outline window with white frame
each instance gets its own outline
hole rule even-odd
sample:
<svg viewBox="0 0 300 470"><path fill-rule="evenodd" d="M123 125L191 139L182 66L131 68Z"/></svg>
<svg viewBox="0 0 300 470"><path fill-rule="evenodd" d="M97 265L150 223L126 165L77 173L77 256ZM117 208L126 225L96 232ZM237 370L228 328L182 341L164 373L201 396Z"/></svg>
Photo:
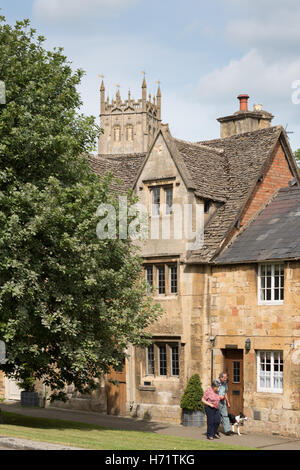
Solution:
<svg viewBox="0 0 300 470"><path fill-rule="evenodd" d="M283 393L283 351L257 351L257 392Z"/></svg>
<svg viewBox="0 0 300 470"><path fill-rule="evenodd" d="M284 300L284 264L263 264L259 265L258 272L258 300L259 304L263 305L272 304L282 304Z"/></svg>

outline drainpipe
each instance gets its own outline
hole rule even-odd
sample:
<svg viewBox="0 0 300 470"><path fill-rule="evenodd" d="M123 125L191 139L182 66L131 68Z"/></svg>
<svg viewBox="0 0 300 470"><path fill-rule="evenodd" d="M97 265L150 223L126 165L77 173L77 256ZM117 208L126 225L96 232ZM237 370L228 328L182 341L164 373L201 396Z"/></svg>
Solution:
<svg viewBox="0 0 300 470"><path fill-rule="evenodd" d="M214 355L215 337L213 336L210 337L211 349L211 383L213 382L214 378Z"/></svg>
<svg viewBox="0 0 300 470"><path fill-rule="evenodd" d="M130 344L129 349L129 397L130 401L129 406L130 406L129 411L131 412L133 408L134 404L133 389L133 348L132 344Z"/></svg>

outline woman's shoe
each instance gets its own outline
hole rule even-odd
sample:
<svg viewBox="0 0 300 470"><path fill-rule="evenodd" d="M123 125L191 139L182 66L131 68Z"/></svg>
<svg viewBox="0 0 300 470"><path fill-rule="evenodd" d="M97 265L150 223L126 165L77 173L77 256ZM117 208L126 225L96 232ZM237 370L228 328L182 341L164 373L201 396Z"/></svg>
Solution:
<svg viewBox="0 0 300 470"><path fill-rule="evenodd" d="M213 437L209 437L206 439L210 440L214 440L214 438Z"/></svg>
<svg viewBox="0 0 300 470"><path fill-rule="evenodd" d="M219 439L221 438L220 434L218 433L217 432L214 436L214 438Z"/></svg>

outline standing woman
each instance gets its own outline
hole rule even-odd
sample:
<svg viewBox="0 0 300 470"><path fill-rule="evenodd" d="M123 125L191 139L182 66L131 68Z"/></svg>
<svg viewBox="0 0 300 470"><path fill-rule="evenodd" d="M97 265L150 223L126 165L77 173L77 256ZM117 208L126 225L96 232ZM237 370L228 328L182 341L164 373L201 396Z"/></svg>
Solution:
<svg viewBox="0 0 300 470"><path fill-rule="evenodd" d="M220 437L218 430L219 424L220 426L221 416L219 410L219 403L221 398L218 393L218 384L215 380L209 388L206 391L202 399L202 401L205 406L205 410L207 418L207 439L212 440L215 438L219 439Z"/></svg>

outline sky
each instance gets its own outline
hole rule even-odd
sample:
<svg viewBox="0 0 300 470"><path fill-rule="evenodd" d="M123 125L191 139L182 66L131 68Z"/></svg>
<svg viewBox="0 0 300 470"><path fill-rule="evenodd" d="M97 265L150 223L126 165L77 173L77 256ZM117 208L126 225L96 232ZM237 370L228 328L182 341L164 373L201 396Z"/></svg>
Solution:
<svg viewBox="0 0 300 470"><path fill-rule="evenodd" d="M79 88L83 103L82 112L96 116L99 121L100 97L99 93L100 81L99 74L103 74L106 91L111 98L116 93L116 84L120 85L121 97L125 99L130 88L132 98L141 99L142 70L146 72L148 92L156 93L157 81L161 82L162 100L162 120L170 126L171 133L178 138L195 141L218 138L220 133L217 118L231 114L239 109L237 96L243 92L250 96L249 105L250 109L256 104L262 104L264 109L274 115L273 125L281 124L288 131L291 145L294 150L300 147L300 0L203 0L4 0L0 0L1 13L11 25L17 20L29 18L33 27L47 38L45 45L49 50L60 45L75 68L85 69L86 74Z"/></svg>

